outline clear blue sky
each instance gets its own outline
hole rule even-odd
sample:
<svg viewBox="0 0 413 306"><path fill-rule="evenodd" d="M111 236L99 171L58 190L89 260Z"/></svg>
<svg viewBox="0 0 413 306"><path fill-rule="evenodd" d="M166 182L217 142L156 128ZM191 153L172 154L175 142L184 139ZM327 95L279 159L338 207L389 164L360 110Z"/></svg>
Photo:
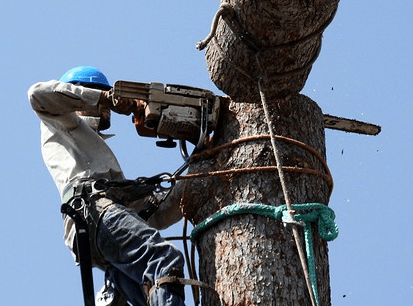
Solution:
<svg viewBox="0 0 413 306"><path fill-rule="evenodd" d="M1 164L1 221L0 288L2 305L49 305L70 306L83 304L79 272L63 243L58 193L42 161L39 144L39 121L28 104L26 93L30 85L38 81L57 79L68 69L78 65L93 65L102 69L112 84L116 79L183 84L206 88L220 94L208 77L203 53L195 50L195 44L206 36L219 1L200 0L196 1L25 1L4 1L0 14L0 73L3 113L1 124L2 153ZM411 237L413 209L411 191L412 170L411 153L413 148L411 131L412 95L412 18L413 2L402 0L389 1L342 1L335 19L324 33L322 52L314 66L303 92L318 103L325 113L376 123L382 126L382 133L376 138L327 130L327 160L335 180L335 188L329 205L335 210L340 231L339 237L329 244L332 300L334 306L397 305L413 305L413 242ZM112 131L118 136L109 142L129 178L166 171L173 172L182 162L178 150L157 149L153 139L139 138L128 118L114 115ZM163 234L169 236L180 234L182 225L178 225ZM97 272L94 282L100 286L103 277Z"/></svg>

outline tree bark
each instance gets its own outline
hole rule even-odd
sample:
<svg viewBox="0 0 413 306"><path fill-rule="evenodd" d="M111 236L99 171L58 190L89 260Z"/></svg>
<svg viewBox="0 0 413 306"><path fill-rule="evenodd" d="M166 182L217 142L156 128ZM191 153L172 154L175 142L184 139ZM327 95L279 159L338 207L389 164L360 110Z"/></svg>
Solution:
<svg viewBox="0 0 413 306"><path fill-rule="evenodd" d="M220 3L226 3L214 37L208 45L206 52L206 61L211 79L218 88L237 101L258 102L260 97L256 84L258 79L264 78L264 86L269 89L268 99L287 98L299 92L303 87L314 62L317 58L321 48L321 40L323 31L332 20L337 9L339 0L293 0L289 1L281 0L262 1L246 0L227 0Z"/></svg>
<svg viewBox="0 0 413 306"><path fill-rule="evenodd" d="M286 227L280 222L270 218L258 215L239 215L229 217L205 232L198 238L197 245L200 262L200 279L214 287L220 296L220 302L214 294L204 291L202 305L311 305L303 273L290 227ZM237 203L257 203L275 206L286 204L277 172L259 172L241 173L188 180L182 210L187 217L195 226L223 207ZM325 142L322 111L314 101L302 95L298 95L288 101L274 101L270 105L270 110L277 134L295 139L305 143L315 149L325 158ZM193 163L190 167L188 173L198 173L265 166L275 166L275 160L269 139L246 142L222 151L217 154ZM261 105L249 103L222 103L221 120L214 136L214 147L245 137L269 133ZM304 203L317 202L327 204L331 187L322 176L297 172L285 172L286 181L292 203ZM284 142L277 141L277 145L283 157L283 165L316 170L324 174L326 170L318 158L306 149ZM318 237L317 229L313 227L314 244L320 305L330 305L328 257L326 243Z"/></svg>
<svg viewBox="0 0 413 306"><path fill-rule="evenodd" d="M319 54L323 30L333 19L339 0L278 0L264 1L242 0L228 0L221 3L220 16L214 36L207 46L206 60L211 79L217 87L230 96L233 101L222 102L219 126L215 129L213 149L245 137L270 134L262 107L258 83L260 79L267 102L275 134L299 141L308 145L322 156L323 162L308 148L280 140L276 142L284 166L304 171L286 171L284 175L291 203L323 203L327 206L332 186L328 178L325 163L325 137L322 111L312 99L298 94L304 85L313 63ZM214 287L220 297L204 290L202 304L206 306L215 305L243 306L248 305L312 305L291 228L269 217L252 214L245 214L227 217L202 233L197 239L200 279ZM205 155L200 160L194 159L188 170L189 174L221 171L219 175L212 175L187 181L185 197L181 208L186 217L196 226L222 208L233 204L248 203L278 206L286 203L278 171L258 171L255 167L269 167L273 170L276 164L270 140L254 139L228 147L211 156ZM317 228L313 224L313 241L319 299L320 305L331 305L327 243L319 238ZM308 169L317 171L309 174Z"/></svg>

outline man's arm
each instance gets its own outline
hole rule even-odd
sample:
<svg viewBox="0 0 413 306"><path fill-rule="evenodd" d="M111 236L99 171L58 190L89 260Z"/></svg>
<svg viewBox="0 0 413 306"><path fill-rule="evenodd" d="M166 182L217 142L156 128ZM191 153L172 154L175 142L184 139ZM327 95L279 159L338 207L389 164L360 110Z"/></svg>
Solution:
<svg viewBox="0 0 413 306"><path fill-rule="evenodd" d="M30 87L28 94L29 100L33 108L43 121L47 121L47 117L55 121L59 115L59 121L63 123L70 131L79 125L79 120L75 113L76 111L87 112L99 112L100 107L107 108L117 113L127 115L131 114L137 107L137 100L131 99L121 99L114 101L112 91L104 91L52 80L52 81L37 83Z"/></svg>
<svg viewBox="0 0 413 306"><path fill-rule="evenodd" d="M54 121L57 119L69 130L76 128L79 124L79 118L75 114L76 111L90 111L97 110L98 105L101 95L101 91L52 80L52 81L37 83L30 87L28 93L28 97L32 107L37 114L41 117L42 121Z"/></svg>
<svg viewBox="0 0 413 306"><path fill-rule="evenodd" d="M173 188L171 192L164 201L159 204L159 207L154 213L148 220L148 224L153 227L159 230L165 229L178 222L182 219L182 213L180 207L180 205L183 194L185 183L183 182L178 182Z"/></svg>
<svg viewBox="0 0 413 306"><path fill-rule="evenodd" d="M113 111L120 114L129 115L136 110L140 100L125 98L123 98L115 100L113 98L113 91L111 90L109 91L102 91L101 94L100 98L99 103L100 106L108 108Z"/></svg>

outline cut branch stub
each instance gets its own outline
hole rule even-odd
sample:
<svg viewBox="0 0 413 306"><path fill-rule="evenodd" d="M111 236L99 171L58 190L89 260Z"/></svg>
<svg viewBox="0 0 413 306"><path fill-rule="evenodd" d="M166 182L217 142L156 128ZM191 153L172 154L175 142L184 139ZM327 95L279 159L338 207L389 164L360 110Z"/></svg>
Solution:
<svg viewBox="0 0 413 306"><path fill-rule="evenodd" d="M263 86L268 90L268 99L286 98L299 92L304 86L313 64L317 58L321 48L321 40L323 31L332 20L337 9L339 0L285 1L278 0L270 1L236 0L230 0L222 4L224 8L214 37L207 46L206 55L206 61L211 79L218 88L237 101L256 102L260 100L257 84L258 79L264 78Z"/></svg>

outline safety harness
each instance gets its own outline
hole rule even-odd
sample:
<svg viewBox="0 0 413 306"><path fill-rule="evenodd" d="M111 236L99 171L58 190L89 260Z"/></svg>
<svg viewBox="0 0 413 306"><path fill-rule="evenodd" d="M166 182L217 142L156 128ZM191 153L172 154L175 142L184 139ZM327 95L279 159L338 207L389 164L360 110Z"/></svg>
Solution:
<svg viewBox="0 0 413 306"><path fill-rule="evenodd" d="M77 255L80 267L84 301L85 306L95 306L92 267L92 258L91 245L90 241L95 238L95 233L100 214L93 203L99 198L106 197L120 204L132 200L137 200L153 194L154 192L162 194L161 198L156 199L153 197L147 208L138 213L142 219L147 220L158 209L159 205L168 195L175 183L172 179L172 175L168 173L162 173L149 178L141 177L134 180L116 180L98 179L100 180L87 179L79 180L67 186L64 191L62 198L64 203L61 206L61 213L70 217L75 222L76 238L76 245ZM163 186L167 182L170 186Z"/></svg>

